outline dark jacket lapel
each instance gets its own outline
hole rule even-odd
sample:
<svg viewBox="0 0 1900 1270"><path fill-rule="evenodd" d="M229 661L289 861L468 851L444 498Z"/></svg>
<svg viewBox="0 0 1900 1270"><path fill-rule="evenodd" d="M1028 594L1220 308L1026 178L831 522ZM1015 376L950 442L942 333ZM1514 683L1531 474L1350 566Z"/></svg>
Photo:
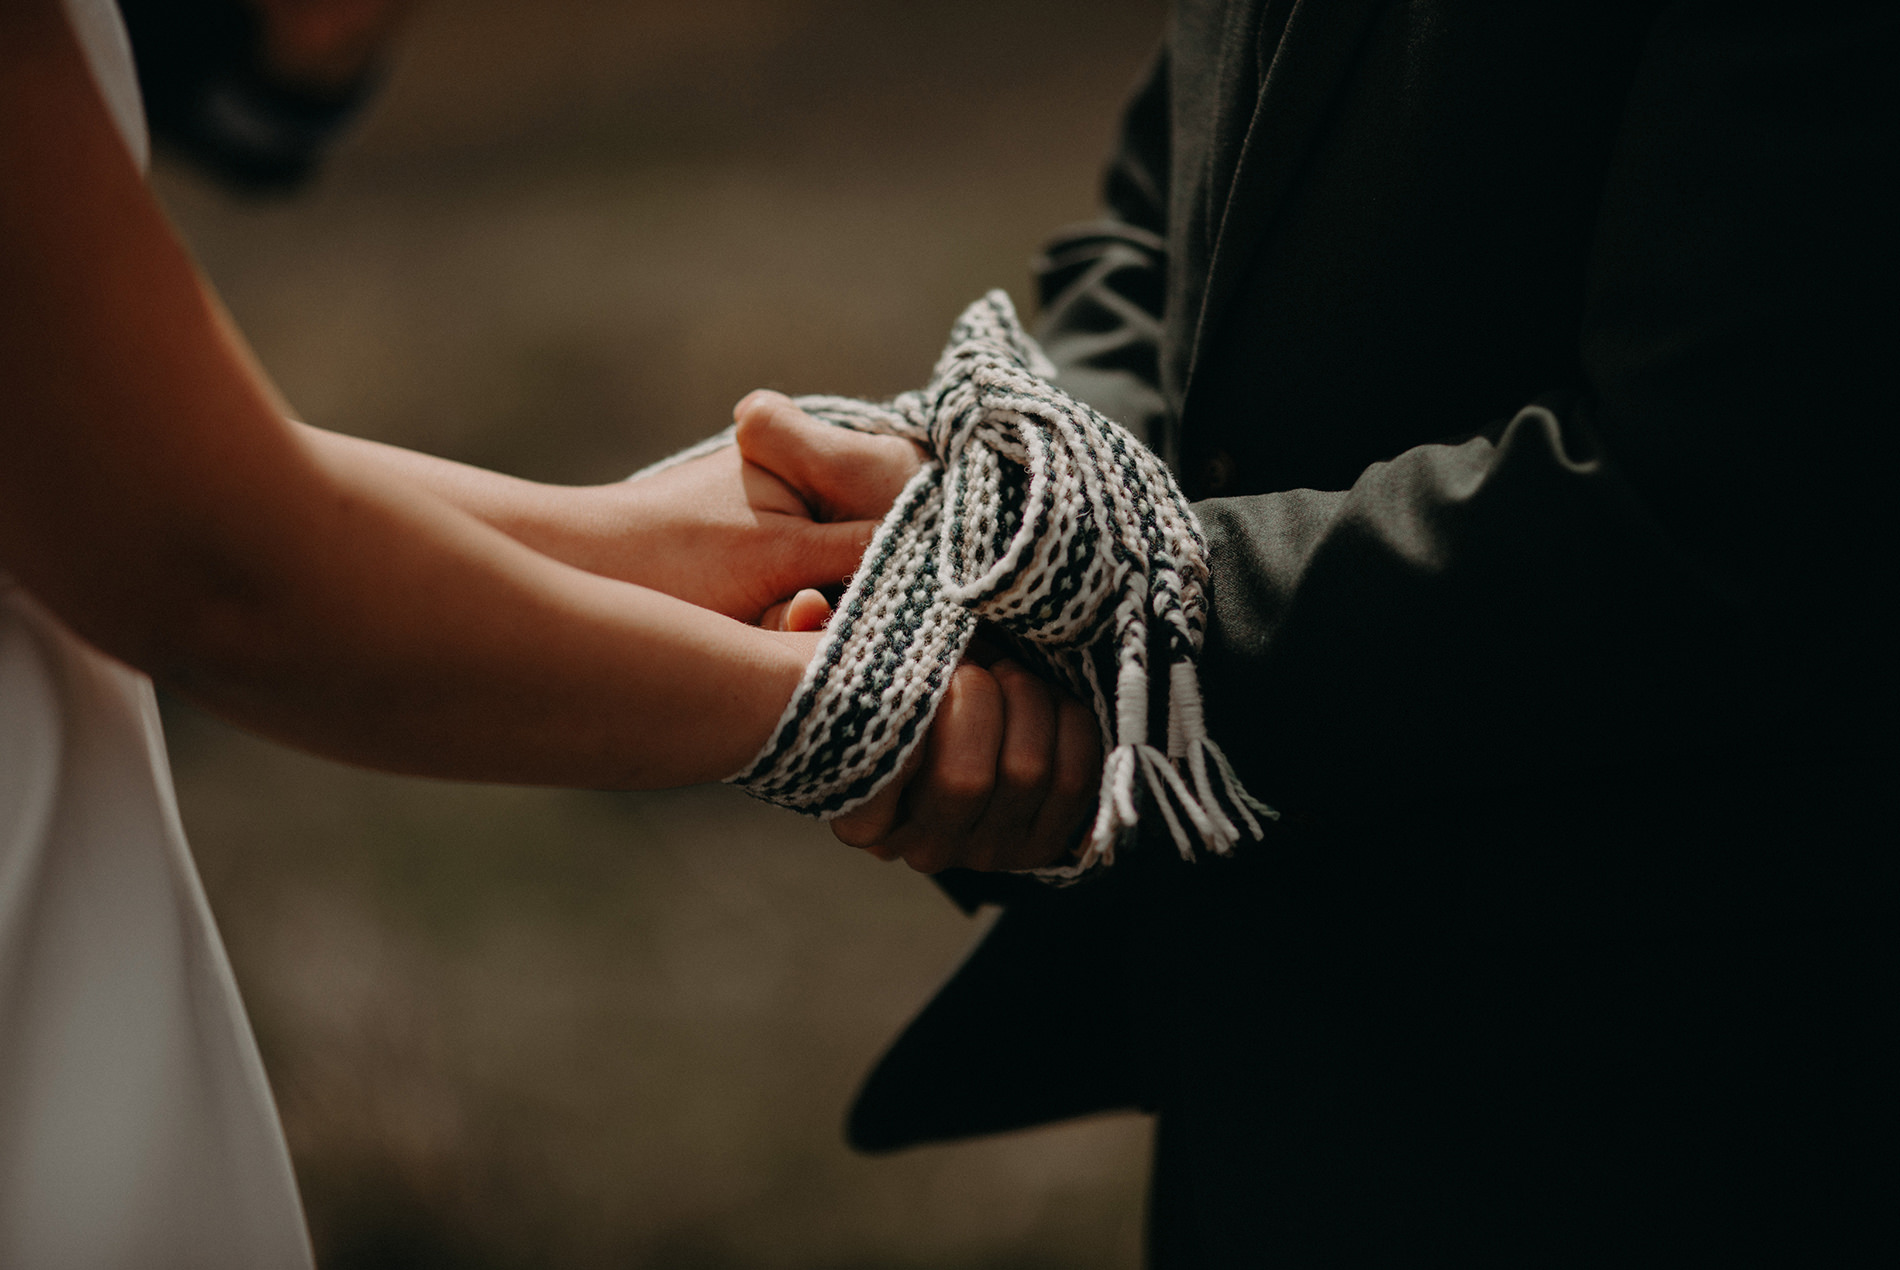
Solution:
<svg viewBox="0 0 1900 1270"><path fill-rule="evenodd" d="M1298 0L1273 47L1258 50L1265 67L1254 111L1243 138L1228 195L1217 221L1207 283L1193 330L1186 385L1191 394L1194 368L1232 297L1258 243L1263 239L1305 159L1332 112L1373 20L1389 0ZM1260 28L1262 39L1274 40L1277 24L1263 19Z"/></svg>

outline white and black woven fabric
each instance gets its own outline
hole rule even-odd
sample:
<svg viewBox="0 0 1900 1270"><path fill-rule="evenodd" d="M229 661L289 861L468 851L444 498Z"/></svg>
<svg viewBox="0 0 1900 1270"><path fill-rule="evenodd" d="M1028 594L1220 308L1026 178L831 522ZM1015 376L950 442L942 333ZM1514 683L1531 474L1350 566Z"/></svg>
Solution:
<svg viewBox="0 0 1900 1270"><path fill-rule="evenodd" d="M909 438L930 456L890 510L830 620L818 651L765 749L732 782L769 801L828 820L863 803L888 782L923 739L950 678L982 622L1005 632L1025 660L1093 706L1107 749L1097 817L1073 864L1041 872L1064 880L1113 862L1117 844L1138 824L1141 783L1184 857L1201 848L1224 854L1274 812L1247 794L1204 727L1197 668L1206 611L1206 547L1198 523L1168 470L1132 435L1048 382L1055 369L1020 325L1007 294L996 290L960 317L928 387L881 405L839 397L804 397L795 403L811 415L839 426ZM1151 650L1167 658L1165 751L1150 742Z"/></svg>

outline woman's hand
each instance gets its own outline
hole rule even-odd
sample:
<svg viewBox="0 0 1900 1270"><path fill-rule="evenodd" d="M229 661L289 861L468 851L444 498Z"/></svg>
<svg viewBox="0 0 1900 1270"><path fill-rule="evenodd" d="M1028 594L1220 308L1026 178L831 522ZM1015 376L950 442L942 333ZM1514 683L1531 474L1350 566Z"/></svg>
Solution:
<svg viewBox="0 0 1900 1270"><path fill-rule="evenodd" d="M902 859L922 873L957 867L985 870L1022 870L1062 863L1092 819L1102 763L1099 729L1089 708L1014 662L981 653L956 669L929 733L904 772L869 803L831 822L838 839L886 860ZM920 467L924 455L910 442L816 422L780 394L760 391L742 400L736 410L738 449L745 459L785 483L821 521L880 518ZM801 596L785 608L786 629L811 629L829 615L819 595Z"/></svg>
<svg viewBox="0 0 1900 1270"><path fill-rule="evenodd" d="M856 432L813 420L781 394L758 390L735 406L738 444L636 480L586 488L545 485L303 425L298 431L331 465L369 475L382 472L415 484L543 554L598 575L644 586L739 620L776 629L789 598L803 590L835 588L853 574L882 517L923 460L919 449L905 440Z"/></svg>
<svg viewBox="0 0 1900 1270"><path fill-rule="evenodd" d="M902 439L861 433L814 421L780 393L760 390L746 396L735 406L736 445L634 481L584 492L598 505L606 527L592 551L575 543L566 553L529 543L587 569L652 588L734 617L780 630L820 630L830 608L816 592L842 584L855 571L881 520L923 460L919 448Z"/></svg>
<svg viewBox="0 0 1900 1270"><path fill-rule="evenodd" d="M923 462L923 453L916 445L900 438L865 433L816 421L781 394L759 389L741 400L735 409L737 451L745 460L777 479L797 495L814 519L821 522L880 521Z"/></svg>
<svg viewBox="0 0 1900 1270"><path fill-rule="evenodd" d="M836 587L853 573L876 528L876 520L817 516L787 482L744 458L737 447L729 447L637 480L587 487L545 485L306 426L299 431L331 465L367 476L380 472L416 484L542 554L602 576L641 585L745 622L773 626L766 613L803 589Z"/></svg>
<svg viewBox="0 0 1900 1270"><path fill-rule="evenodd" d="M790 484L746 459L735 446L604 491L625 532L586 567L664 592L747 622L763 622L767 611L804 589L837 588L855 571L878 526L875 519L817 516Z"/></svg>

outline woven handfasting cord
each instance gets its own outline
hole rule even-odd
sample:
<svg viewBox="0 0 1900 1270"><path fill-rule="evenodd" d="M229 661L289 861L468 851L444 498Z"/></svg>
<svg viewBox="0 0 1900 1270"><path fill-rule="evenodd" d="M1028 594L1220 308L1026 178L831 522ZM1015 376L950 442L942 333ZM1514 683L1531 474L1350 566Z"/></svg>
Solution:
<svg viewBox="0 0 1900 1270"><path fill-rule="evenodd" d="M1007 295L996 290L960 317L928 387L881 405L839 397L800 397L795 404L817 419L861 431L901 436L920 444L930 456L891 508L834 613L804 677L762 753L731 781L766 800L828 820L861 804L891 780L923 736L980 621L1009 633L1024 659L1092 706L1109 746L1096 819L1073 864L1038 872L1062 880L1113 862L1117 845L1138 822L1137 784L1143 780L1181 855L1192 860L1196 844L1221 855L1275 812L1248 795L1205 728L1197 669L1206 612L1206 547L1196 519L1166 467L1129 433L1047 382L1055 369L1020 325ZM1150 642L1167 656L1165 753L1150 743Z"/></svg>

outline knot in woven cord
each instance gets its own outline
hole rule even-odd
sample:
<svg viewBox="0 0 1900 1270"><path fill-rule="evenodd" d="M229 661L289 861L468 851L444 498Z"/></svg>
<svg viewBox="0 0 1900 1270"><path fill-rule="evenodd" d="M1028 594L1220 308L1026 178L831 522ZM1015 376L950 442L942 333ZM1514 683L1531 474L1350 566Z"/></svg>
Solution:
<svg viewBox="0 0 1900 1270"><path fill-rule="evenodd" d="M890 780L925 732L980 621L1010 633L1029 662L1091 705L1108 744L1097 816L1074 864L1039 872L1063 880L1112 862L1118 843L1137 828L1140 783L1183 856L1193 859L1195 843L1222 854L1273 811L1248 795L1205 730L1196 668L1205 622L1206 547L1196 519L1165 466L1127 432L1050 384L1054 368L1020 325L1006 295L998 290L972 305L960 318L926 388L881 404L836 397L801 397L799 407L838 426L908 437L931 455L893 505L833 616L820 646L770 741L734 782L769 801L829 819L864 803ZM1149 743L1151 628L1159 635L1168 660L1166 753Z"/></svg>

